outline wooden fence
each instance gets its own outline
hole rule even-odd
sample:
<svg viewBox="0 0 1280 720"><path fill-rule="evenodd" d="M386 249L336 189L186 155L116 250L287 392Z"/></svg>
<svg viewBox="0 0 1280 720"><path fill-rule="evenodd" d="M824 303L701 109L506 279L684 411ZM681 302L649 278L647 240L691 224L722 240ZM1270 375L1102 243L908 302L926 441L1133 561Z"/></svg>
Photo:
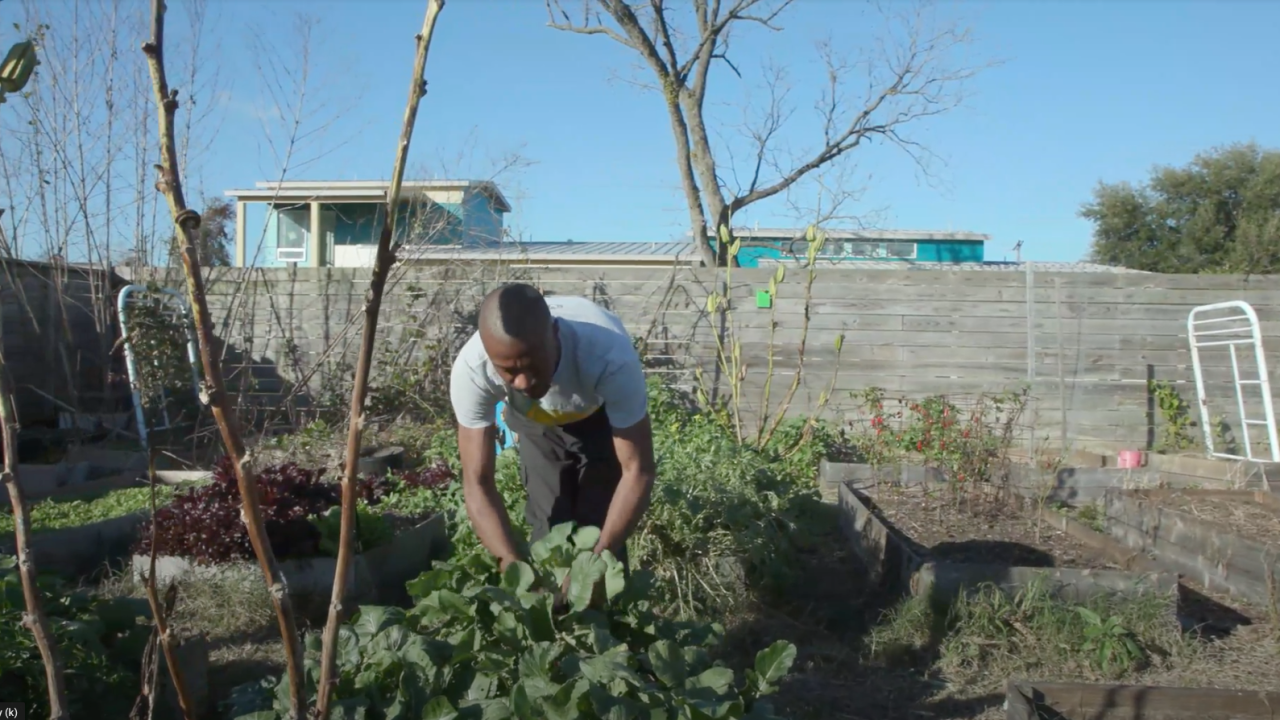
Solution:
<svg viewBox="0 0 1280 720"><path fill-rule="evenodd" d="M383 308L381 365L421 368L423 355L434 353L436 374L471 330L478 298L501 282L520 278L553 293L586 295L619 313L634 335L645 338L654 372L674 374L677 382L690 383L695 365L709 380L716 374L716 335L738 341L746 369L739 387L748 415L761 416L763 381L772 374L771 413L800 367L799 342L805 340L802 381L790 412L806 413L830 390L828 417L853 421L862 413L857 394L873 385L892 395L916 398L932 394L963 396L1011 391L1027 384L1033 399L1024 419L1039 442L1095 450L1151 446L1163 417L1149 380L1169 382L1198 420L1186 330L1187 312L1196 305L1244 299L1259 312L1264 338L1275 339L1280 328L1280 284L1275 277L1207 276L1017 270L819 270L806 304L806 271L790 267L769 309L757 307L757 292L767 290L772 271L735 269L729 276L732 313L723 322L707 312L707 296L726 281L726 272L694 268L667 270L595 268L551 269L462 266L400 269ZM346 375L359 337L367 269L219 269L209 273L210 303L240 371L258 378L254 390L277 402L283 389L311 392ZM1204 372L1211 408L1239 435L1230 357L1225 347L1205 351ZM1252 419L1263 417L1257 388L1246 386L1246 410ZM1243 375L1257 377L1251 352L1240 354ZM1274 341L1267 357L1273 381L1280 362ZM837 364L836 336L845 338Z"/></svg>
<svg viewBox="0 0 1280 720"><path fill-rule="evenodd" d="M0 297L3 355L15 392L19 420L24 426L55 425L63 412L112 413L127 409L128 387L120 354L112 351L118 335L114 309L114 292L119 279L111 272L61 264L0 260Z"/></svg>

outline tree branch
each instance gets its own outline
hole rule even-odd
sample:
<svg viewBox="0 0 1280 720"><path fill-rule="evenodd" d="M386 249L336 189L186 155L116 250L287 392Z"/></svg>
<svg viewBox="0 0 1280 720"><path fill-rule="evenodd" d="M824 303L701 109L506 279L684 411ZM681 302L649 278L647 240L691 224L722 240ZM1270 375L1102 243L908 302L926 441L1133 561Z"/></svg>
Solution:
<svg viewBox="0 0 1280 720"><path fill-rule="evenodd" d="M141 46L148 62L156 106L161 155L159 187L166 197L173 223L177 226L182 244L182 257L189 302L193 312L205 378L202 396L210 406L235 472L243 503L242 514L252 546L269 588L282 637L289 680L290 714L294 720L301 720L306 711L305 678L302 660L302 644L298 633L293 606L265 529L256 480L250 467L236 416L227 395L197 254L199 215L187 208L183 194L175 136L175 116L178 108L177 91L170 89L166 78L164 60L165 0L151 0L151 39Z"/></svg>
<svg viewBox="0 0 1280 720"><path fill-rule="evenodd" d="M32 633L44 665L51 720L69 720L70 716L67 700L63 668L48 618L43 611L37 581L37 571L29 543L30 525L26 502L17 473L17 426L10 388L10 382L2 355L0 355L0 432L3 444L3 483L8 493L13 513L18 573L21 581L26 609L21 623Z"/></svg>
<svg viewBox="0 0 1280 720"><path fill-rule="evenodd" d="M320 679L316 717L320 720L327 720L335 677L339 626L343 615L348 572L355 554L354 537L358 498L357 477L364 419L364 410L374 353L380 308L387 280L395 260L397 247L393 242L405 166L421 99L425 95L427 83L425 73L429 51L437 19L445 4L445 0L429 0L422 30L416 37L417 49L408 100L396 153L384 220L375 255L374 266L365 305L365 320L352 393L340 515L340 533L330 608L323 636Z"/></svg>
<svg viewBox="0 0 1280 720"><path fill-rule="evenodd" d="M840 158L861 145L874 139L884 140L904 150L918 166L924 169L922 155L930 154L923 146L903 135L905 127L917 121L942 114L957 107L964 97L956 89L979 72L976 68L945 72L938 67L945 55L969 41L968 32L948 29L923 38L919 27L911 25L905 49L898 55L887 60L886 78L878 82L874 66L868 69L868 99L853 117L843 122L839 119L844 105L840 96L842 81L850 67L836 58L828 47L823 54L827 66L828 86L818 106L823 116L824 145L808 157L766 184L734 198L728 205L732 212L783 192L809 173Z"/></svg>
<svg viewBox="0 0 1280 720"><path fill-rule="evenodd" d="M178 644L173 636L169 625L166 604L161 601L156 579L157 545L155 540L156 532L156 512L157 508L156 489L159 482L156 475L155 460L157 453L156 448L148 448L148 477L150 488L151 518L150 529L151 535L148 572L145 582L145 590L152 613L157 639L164 656L184 720L193 720L198 712L188 688L177 656ZM176 587L170 584L170 593Z"/></svg>

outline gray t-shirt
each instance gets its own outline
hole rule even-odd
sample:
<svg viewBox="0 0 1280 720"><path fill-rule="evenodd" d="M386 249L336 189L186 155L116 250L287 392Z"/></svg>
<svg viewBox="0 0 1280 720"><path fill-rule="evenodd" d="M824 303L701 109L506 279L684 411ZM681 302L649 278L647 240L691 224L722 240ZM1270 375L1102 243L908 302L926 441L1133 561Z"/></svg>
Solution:
<svg viewBox="0 0 1280 720"><path fill-rule="evenodd" d="M469 428L483 428L495 424L495 405L504 400L510 409L540 424L560 426L586 418L603 406L613 428L625 429L642 420L647 412L647 391L640 359L624 326L617 316L585 297L557 296L547 298L547 303L559 329L561 356L549 392L537 402L506 385L491 364L477 331L463 347L452 366L450 391L452 405L459 425Z"/></svg>

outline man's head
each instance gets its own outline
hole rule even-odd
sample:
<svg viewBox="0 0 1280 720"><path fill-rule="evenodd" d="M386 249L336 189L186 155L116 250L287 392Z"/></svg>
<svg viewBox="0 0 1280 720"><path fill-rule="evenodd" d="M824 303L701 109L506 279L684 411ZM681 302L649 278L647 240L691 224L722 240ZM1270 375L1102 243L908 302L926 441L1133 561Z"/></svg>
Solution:
<svg viewBox="0 0 1280 720"><path fill-rule="evenodd" d="M479 332L483 346L491 362L505 383L534 399L539 399L549 391L559 359L559 343L556 328L545 300L537 289L527 284L516 283L503 286L489 293L482 302L479 315Z"/></svg>

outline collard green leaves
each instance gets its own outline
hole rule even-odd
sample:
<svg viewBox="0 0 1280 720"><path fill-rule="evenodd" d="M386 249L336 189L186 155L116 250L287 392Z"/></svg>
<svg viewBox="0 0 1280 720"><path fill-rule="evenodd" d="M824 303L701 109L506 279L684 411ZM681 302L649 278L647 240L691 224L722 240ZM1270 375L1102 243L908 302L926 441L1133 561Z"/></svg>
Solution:
<svg viewBox="0 0 1280 720"><path fill-rule="evenodd" d="M491 559L468 555L440 564L407 585L415 606L406 613L396 608L365 606L341 633L336 701L355 716L441 720L518 720L544 718L548 720L722 718L769 718L773 713L759 698L774 691L795 660L795 646L781 641L761 652L740 681L734 670L712 661L708 649L718 643L724 630L713 624L675 623L652 612L644 598L648 577L637 571L628 580L618 560L610 552L594 553L599 530L559 525L531 548L532 563L514 562L501 572ZM284 688L281 684L241 690L237 720L277 717L282 705L265 697ZM552 602L568 577L565 610L557 615ZM259 702L244 702L245 693L259 693ZM308 656L314 655L319 643L308 642Z"/></svg>

